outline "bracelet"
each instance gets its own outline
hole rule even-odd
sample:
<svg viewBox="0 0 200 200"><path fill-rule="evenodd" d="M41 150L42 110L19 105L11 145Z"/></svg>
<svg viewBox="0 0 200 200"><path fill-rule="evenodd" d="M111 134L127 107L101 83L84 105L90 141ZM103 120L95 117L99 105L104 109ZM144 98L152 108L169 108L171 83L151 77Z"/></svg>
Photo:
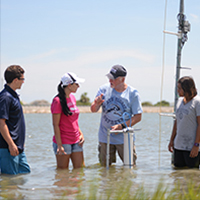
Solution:
<svg viewBox="0 0 200 200"><path fill-rule="evenodd" d="M199 143L194 143L194 146L199 147Z"/></svg>
<svg viewBox="0 0 200 200"><path fill-rule="evenodd" d="M125 124L123 123L121 124L122 128L122 129L126 128Z"/></svg>

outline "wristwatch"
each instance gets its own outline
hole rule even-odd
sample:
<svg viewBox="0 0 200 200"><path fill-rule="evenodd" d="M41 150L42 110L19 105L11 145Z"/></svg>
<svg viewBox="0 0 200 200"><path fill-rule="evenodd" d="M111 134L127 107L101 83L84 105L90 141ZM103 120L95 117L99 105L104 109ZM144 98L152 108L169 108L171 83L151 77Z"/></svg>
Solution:
<svg viewBox="0 0 200 200"><path fill-rule="evenodd" d="M199 147L199 143L194 143L194 146Z"/></svg>
<svg viewBox="0 0 200 200"><path fill-rule="evenodd" d="M122 129L126 128L125 124L123 123L121 124L122 128Z"/></svg>

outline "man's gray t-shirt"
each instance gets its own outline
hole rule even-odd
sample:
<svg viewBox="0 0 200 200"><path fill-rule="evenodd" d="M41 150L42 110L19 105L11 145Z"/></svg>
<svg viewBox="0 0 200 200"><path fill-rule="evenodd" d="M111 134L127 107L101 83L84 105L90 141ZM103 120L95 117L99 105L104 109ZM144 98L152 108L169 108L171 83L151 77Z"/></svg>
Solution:
<svg viewBox="0 0 200 200"><path fill-rule="evenodd" d="M141 103L140 96L137 90L134 88L128 85L128 86L124 92L120 93L115 90L116 89L111 88L109 84L105 84L99 88L99 90L96 96L98 96L101 94L105 95L103 97L104 101L102 105L102 113L99 131L99 142L106 143L107 143L107 129L110 129L112 125L120 124L124 122L123 117L123 113L128 113L131 117L134 115L142 113L142 108ZM123 134L111 134L110 137L110 144L123 144L124 140L123 138ZM129 118L130 117L126 116L125 120L126 122Z"/></svg>

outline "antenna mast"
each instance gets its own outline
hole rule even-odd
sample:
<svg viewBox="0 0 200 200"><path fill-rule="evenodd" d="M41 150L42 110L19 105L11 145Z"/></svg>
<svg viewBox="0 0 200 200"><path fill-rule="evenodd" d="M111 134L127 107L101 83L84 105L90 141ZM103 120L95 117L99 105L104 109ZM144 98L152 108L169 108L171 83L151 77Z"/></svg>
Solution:
<svg viewBox="0 0 200 200"><path fill-rule="evenodd" d="M178 99L178 94L177 89L178 81L180 77L181 61L181 52L185 42L187 41L187 34L190 30L190 23L187 21L185 21L186 17L184 14L184 0L180 0L180 11L177 17L178 21L179 21L178 30L178 39L177 56L176 71L175 88L175 92L174 109L174 113L176 110L176 106Z"/></svg>

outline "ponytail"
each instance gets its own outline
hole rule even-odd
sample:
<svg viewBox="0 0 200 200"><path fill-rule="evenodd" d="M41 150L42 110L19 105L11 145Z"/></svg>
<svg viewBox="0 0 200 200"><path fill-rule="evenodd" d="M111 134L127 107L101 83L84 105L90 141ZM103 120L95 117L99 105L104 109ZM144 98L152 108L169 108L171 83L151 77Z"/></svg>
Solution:
<svg viewBox="0 0 200 200"><path fill-rule="evenodd" d="M59 98L63 113L67 116L72 115L72 113L67 105L65 91L64 93L64 88L67 86L62 86L62 82L60 82L60 84L58 86L58 95L57 95Z"/></svg>

